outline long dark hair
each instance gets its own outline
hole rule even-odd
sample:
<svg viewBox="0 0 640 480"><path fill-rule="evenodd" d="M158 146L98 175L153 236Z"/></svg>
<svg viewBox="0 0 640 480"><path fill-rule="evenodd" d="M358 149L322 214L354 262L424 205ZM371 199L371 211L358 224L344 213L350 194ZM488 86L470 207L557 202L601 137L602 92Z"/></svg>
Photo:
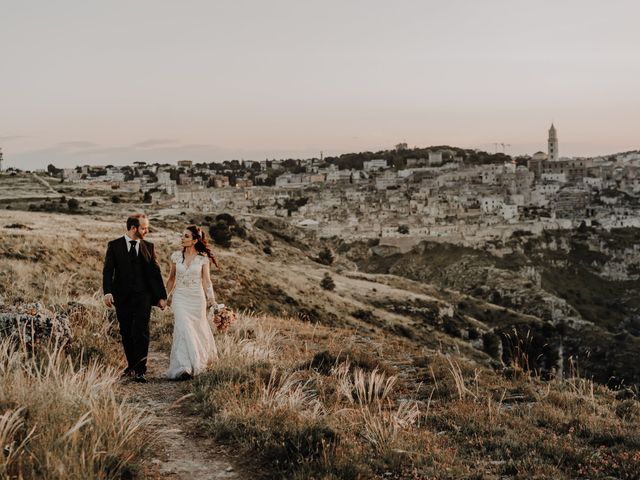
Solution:
<svg viewBox="0 0 640 480"><path fill-rule="evenodd" d="M193 239L196 240L196 244L194 246L197 254L206 256L215 264L217 264L216 260L208 244L204 230L203 230L195 225L190 225L185 228L191 233ZM185 249L184 247L182 253L184 262Z"/></svg>

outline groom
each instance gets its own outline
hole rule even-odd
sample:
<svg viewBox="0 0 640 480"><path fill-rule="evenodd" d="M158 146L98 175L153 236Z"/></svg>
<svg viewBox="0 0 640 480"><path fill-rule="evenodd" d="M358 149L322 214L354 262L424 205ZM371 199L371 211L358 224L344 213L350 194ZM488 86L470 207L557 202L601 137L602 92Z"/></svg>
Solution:
<svg viewBox="0 0 640 480"><path fill-rule="evenodd" d="M167 296L159 265L157 261L153 244L144 240L149 228L149 222L145 214L136 214L128 217L126 223L127 231L125 235L109 242L103 270L103 282L104 302L107 307L111 308L115 305L123 345L128 365L123 373L124 377L132 376L135 381L145 383L146 364L149 345L149 323L151 306L155 305L164 310Z"/></svg>

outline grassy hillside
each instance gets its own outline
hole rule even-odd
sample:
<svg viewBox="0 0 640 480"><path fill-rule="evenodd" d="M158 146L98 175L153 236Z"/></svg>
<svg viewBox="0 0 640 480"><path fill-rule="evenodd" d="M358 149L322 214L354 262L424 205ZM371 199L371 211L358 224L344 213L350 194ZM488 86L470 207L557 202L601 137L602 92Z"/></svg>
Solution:
<svg viewBox="0 0 640 480"><path fill-rule="evenodd" d="M257 464L264 478L637 478L640 474L640 404L629 391L617 392L581 378L567 368L564 377L541 378L530 366L527 347L534 342L524 334L512 334L510 362L503 368L487 334L496 326L540 321L536 316L490 302L460 290L388 274L361 273L350 269L353 263L340 254L331 267L314 261L323 245L312 240L299 241L281 225L248 229L246 239L233 239L230 249L216 249L223 270L212 272L217 299L237 309L249 309L228 333L216 335L221 357L208 372L190 384L194 396L183 401L187 412L198 418L203 433L239 452L239 456ZM95 395L125 395L127 386L114 387L114 371L124 365L112 314L100 305L100 275L105 241L122 233L120 218L96 220L85 216L4 211L0 213L0 293L6 305L39 299L52 309L71 314L74 339L68 352L71 377L80 369L96 381ZM21 462L0 457L0 464L29 471L38 465L51 473L60 462L47 464L45 453L61 437L66 452L78 452L78 444L91 453L90 478L117 478L123 474L134 475L144 452L136 448L128 458L106 441L99 422L74 430L89 405L106 404L123 424L122 432L139 429L136 406L104 400L88 400L89 394L78 388L77 399L49 386L49 399L70 398L63 417L54 420L56 437L36 434L49 405L26 395L22 395L0 398L3 418L22 415L11 437L0 435L3 445L30 445L36 435L43 447L24 450ZM163 271L168 272L169 253L177 248L182 219L152 219L150 238L158 247ZM153 343L166 350L170 345L171 314L153 312ZM9 386L24 367L15 360L3 360L0 381ZM335 290L324 290L319 284L327 272L334 279ZM119 468L98 476L106 456ZM142 444L131 432L125 441ZM2 358L13 358L8 350Z"/></svg>
<svg viewBox="0 0 640 480"><path fill-rule="evenodd" d="M424 242L407 253L386 252L375 247L365 248L360 244L341 246L347 256L363 270L372 273L392 274L449 290L442 298L447 298L456 308L457 326L449 329L450 333L473 328L470 318L481 323L480 331L490 331L499 336L502 346L501 359L508 363L512 359L510 333L515 329L520 336L532 335L527 352L532 366L548 374L570 368L570 362L578 362L583 373L597 381L614 387L640 385L640 372L636 367L636 355L640 347L640 280L636 277L639 262L637 231L604 231L590 230L581 232L547 232L541 237L516 236L504 244L494 245L494 250L481 250L440 243Z"/></svg>

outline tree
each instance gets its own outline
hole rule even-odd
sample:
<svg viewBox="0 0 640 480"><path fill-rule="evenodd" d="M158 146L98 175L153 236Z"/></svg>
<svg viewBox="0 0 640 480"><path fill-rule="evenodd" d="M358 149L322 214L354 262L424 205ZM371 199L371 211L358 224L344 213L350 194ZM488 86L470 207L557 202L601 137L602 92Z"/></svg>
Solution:
<svg viewBox="0 0 640 480"><path fill-rule="evenodd" d="M61 169L56 168L53 164L48 164L47 167L47 172L52 176L57 176L61 174L62 174L63 170Z"/></svg>
<svg viewBox="0 0 640 480"><path fill-rule="evenodd" d="M228 224L223 220L217 220L214 224L209 227L209 233L214 242L219 245L225 247L229 247L232 236L232 234Z"/></svg>
<svg viewBox="0 0 640 480"><path fill-rule="evenodd" d="M214 242L220 246L229 247L231 239L234 235L242 238L246 237L246 231L242 226L238 224L235 218L231 215L227 213L216 215L214 223L209 228L209 233Z"/></svg>
<svg viewBox="0 0 640 480"><path fill-rule="evenodd" d="M321 287L326 290L331 291L335 289L335 283L329 273L325 273L324 277L323 278L320 283Z"/></svg>
<svg viewBox="0 0 640 480"><path fill-rule="evenodd" d="M330 265L333 263L334 259L333 253L331 251L328 247L324 247L323 250L320 251L318 255L317 262L326 265Z"/></svg>

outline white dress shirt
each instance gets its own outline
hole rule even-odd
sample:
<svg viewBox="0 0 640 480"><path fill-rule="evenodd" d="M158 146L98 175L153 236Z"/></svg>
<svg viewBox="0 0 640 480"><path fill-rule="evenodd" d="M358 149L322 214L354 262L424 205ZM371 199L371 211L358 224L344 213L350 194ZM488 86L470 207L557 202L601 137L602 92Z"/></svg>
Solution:
<svg viewBox="0 0 640 480"><path fill-rule="evenodd" d="M136 254L139 254L139 248L140 242L139 240L135 240L131 238L126 234L125 233L124 237L126 241L127 247L127 252L129 252L131 247L131 245L130 241L132 241L132 240L136 242L135 246L136 250Z"/></svg>

